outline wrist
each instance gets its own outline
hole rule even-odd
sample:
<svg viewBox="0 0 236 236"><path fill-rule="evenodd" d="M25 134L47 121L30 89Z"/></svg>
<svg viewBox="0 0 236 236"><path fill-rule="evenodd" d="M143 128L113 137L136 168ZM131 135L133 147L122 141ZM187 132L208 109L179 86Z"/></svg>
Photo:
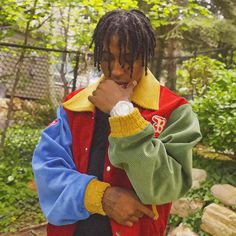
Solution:
<svg viewBox="0 0 236 236"><path fill-rule="evenodd" d="M100 181L96 179L94 179L90 181L90 182L87 186L85 193L84 200L84 205L87 211L88 211L91 213L97 213L103 215L105 215L105 213L103 209L102 202L103 196L106 190L106 189L110 187L110 184Z"/></svg>
<svg viewBox="0 0 236 236"><path fill-rule="evenodd" d="M110 191L111 187L108 187L104 192L101 203L102 203L103 212L104 211L106 215L108 215L106 214L110 211L109 210L113 204L111 204L111 200L109 196L110 196Z"/></svg>
<svg viewBox="0 0 236 236"><path fill-rule="evenodd" d="M121 100L123 101L118 101L112 109L111 108L110 115L113 116L123 116L127 115L133 111L134 109L134 107L132 103L126 100Z"/></svg>

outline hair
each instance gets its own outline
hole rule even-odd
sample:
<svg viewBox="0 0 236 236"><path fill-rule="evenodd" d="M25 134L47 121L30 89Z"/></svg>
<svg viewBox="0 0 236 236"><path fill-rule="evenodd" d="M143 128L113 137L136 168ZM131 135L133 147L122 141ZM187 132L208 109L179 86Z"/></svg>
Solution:
<svg viewBox="0 0 236 236"><path fill-rule="evenodd" d="M110 45L111 38L114 34L118 35L119 45L120 51L119 60L121 65L124 66L124 64L121 60L126 53L126 48L128 48L130 57L128 62L131 72L130 77L132 77L133 68L133 64L137 57L141 56L142 62L142 66L145 67L145 72L147 75L147 67L148 63L153 55L156 44L155 36L149 19L140 11L135 9L131 10L123 10L119 9L108 12L100 19L95 29L92 37L92 41L90 47L94 44L94 65L100 72L100 67L101 63L103 50L104 50L104 44L110 54L109 44ZM108 67L111 75L111 65L109 60Z"/></svg>

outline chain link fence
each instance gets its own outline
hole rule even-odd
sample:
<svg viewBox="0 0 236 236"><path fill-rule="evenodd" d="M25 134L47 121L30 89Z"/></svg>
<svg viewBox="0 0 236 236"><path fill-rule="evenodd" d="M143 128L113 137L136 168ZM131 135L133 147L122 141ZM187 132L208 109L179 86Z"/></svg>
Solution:
<svg viewBox="0 0 236 236"><path fill-rule="evenodd" d="M7 114L10 98L14 96L13 103L13 111L15 112L25 110L23 109L29 110L28 106L32 107L36 103L45 104L45 102L51 105L55 108L61 102L68 93L76 89L87 86L98 78L99 76L93 66L92 59L92 55L74 51L65 51L50 49L29 46L25 46L7 43L0 43L0 128L4 127L5 122L7 118Z"/></svg>

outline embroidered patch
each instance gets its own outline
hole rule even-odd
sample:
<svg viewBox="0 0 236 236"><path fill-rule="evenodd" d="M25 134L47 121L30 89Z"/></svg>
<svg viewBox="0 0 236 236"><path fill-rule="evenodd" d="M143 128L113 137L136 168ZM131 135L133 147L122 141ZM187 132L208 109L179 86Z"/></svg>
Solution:
<svg viewBox="0 0 236 236"><path fill-rule="evenodd" d="M156 134L160 134L163 130L167 121L166 120L165 118L157 115L154 115L152 118L152 124L155 130L155 134L158 133Z"/></svg>
<svg viewBox="0 0 236 236"><path fill-rule="evenodd" d="M56 118L55 120L51 122L48 126L49 127L56 124L57 122L58 124L58 120Z"/></svg>

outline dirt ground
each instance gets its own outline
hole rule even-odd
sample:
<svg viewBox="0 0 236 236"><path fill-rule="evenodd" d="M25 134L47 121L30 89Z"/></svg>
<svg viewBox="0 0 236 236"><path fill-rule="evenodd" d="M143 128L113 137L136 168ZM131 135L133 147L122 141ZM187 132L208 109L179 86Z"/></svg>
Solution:
<svg viewBox="0 0 236 236"><path fill-rule="evenodd" d="M34 226L29 227L21 230L21 231L14 233L5 233L1 234L0 232L0 236L44 236L48 235L46 233L46 224L48 223L42 223L42 224Z"/></svg>

